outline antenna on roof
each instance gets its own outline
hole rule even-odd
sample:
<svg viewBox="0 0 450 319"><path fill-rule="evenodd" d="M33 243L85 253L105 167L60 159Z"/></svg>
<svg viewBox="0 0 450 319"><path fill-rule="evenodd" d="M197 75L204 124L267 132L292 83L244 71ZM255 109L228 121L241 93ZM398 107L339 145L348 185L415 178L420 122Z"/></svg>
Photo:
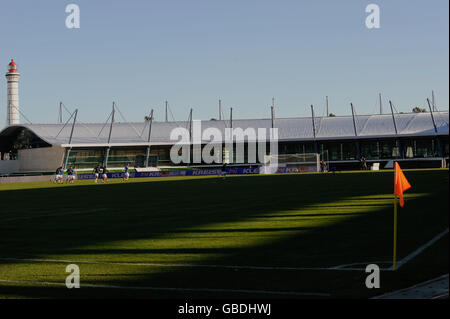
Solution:
<svg viewBox="0 0 450 319"><path fill-rule="evenodd" d="M329 111L329 107L328 96L326 96L326 117L329 117L329 113L330 115Z"/></svg>
<svg viewBox="0 0 450 319"><path fill-rule="evenodd" d="M380 92L379 95L379 110L380 114L383 114L382 101L382 96Z"/></svg>
<svg viewBox="0 0 450 319"><path fill-rule="evenodd" d="M221 101L219 98L219 120L222 120L222 108Z"/></svg>
<svg viewBox="0 0 450 319"><path fill-rule="evenodd" d="M168 102L166 99L165 104L165 122L168 122Z"/></svg>
<svg viewBox="0 0 450 319"><path fill-rule="evenodd" d="M315 140L316 137L315 121L315 119L314 108L312 104L311 106L312 122L313 136Z"/></svg>
<svg viewBox="0 0 450 319"><path fill-rule="evenodd" d="M231 106L230 111L230 128L233 128L233 109Z"/></svg>
<svg viewBox="0 0 450 319"><path fill-rule="evenodd" d="M354 130L355 136L359 136L357 134L356 122L355 118L355 114L354 107L352 103L350 103L351 105L352 115Z"/></svg>
<svg viewBox="0 0 450 319"><path fill-rule="evenodd" d="M430 104L430 101L427 97L427 101L430 111L431 117L433 124L435 133L439 132L437 130L437 128L434 117L432 107Z"/></svg>
<svg viewBox="0 0 450 319"><path fill-rule="evenodd" d="M192 107L190 110L189 117L189 130L190 142L192 143L193 138L192 133L192 123L193 119L192 117L193 111Z"/></svg>
<svg viewBox="0 0 450 319"><path fill-rule="evenodd" d="M390 99L389 102L391 110L392 117L395 131L396 135L398 135L398 132L395 118L393 105Z"/></svg>
<svg viewBox="0 0 450 319"><path fill-rule="evenodd" d="M434 90L432 90L432 105L433 111L436 111L436 107L435 100Z"/></svg>
<svg viewBox="0 0 450 319"><path fill-rule="evenodd" d="M59 102L59 115L58 122L61 123L63 122L62 102Z"/></svg>
<svg viewBox="0 0 450 319"><path fill-rule="evenodd" d="M275 117L274 112L274 104L272 104L271 109L271 127L274 128L274 115Z"/></svg>

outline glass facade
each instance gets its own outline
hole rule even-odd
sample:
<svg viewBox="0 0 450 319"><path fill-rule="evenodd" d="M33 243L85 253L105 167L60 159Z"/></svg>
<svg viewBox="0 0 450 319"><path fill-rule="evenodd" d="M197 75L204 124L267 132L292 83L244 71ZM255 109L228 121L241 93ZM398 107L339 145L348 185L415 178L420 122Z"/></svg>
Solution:
<svg viewBox="0 0 450 319"><path fill-rule="evenodd" d="M98 149L78 150L72 149L69 154L69 157L67 163L68 166L72 166L79 169L82 168L92 168L98 165L102 165L106 154L106 149Z"/></svg>
<svg viewBox="0 0 450 319"><path fill-rule="evenodd" d="M340 140L294 141L281 141L278 145L278 154L282 155L289 154L309 154L318 152L323 160L335 162L339 165L355 164L361 157L374 161L386 161L392 159L419 160L449 158L449 135L432 136L426 137L421 136L381 138L364 138ZM0 159L17 159L19 155L19 150L37 148L52 147L28 129L21 127L9 127L0 138ZM134 167L146 167L147 146L112 147L109 152L108 167L124 167L127 163ZM91 169L97 165L103 165L107 152L107 147L85 147L87 148L71 149L67 164L77 168L86 169ZM155 145L150 148L149 166L174 166L170 159L170 145ZM230 152L223 148L223 157L231 163L236 163L236 145L234 145L232 159ZM244 164L248 164L248 146L244 144ZM266 143L266 154L270 154L270 143ZM190 165L181 162L180 166ZM207 164L203 162L201 166Z"/></svg>
<svg viewBox="0 0 450 319"><path fill-rule="evenodd" d="M400 155L400 150L395 139L388 140L380 140L360 141L360 149L361 157L364 157L369 160L388 159L393 159L400 158L401 154Z"/></svg>
<svg viewBox="0 0 450 319"><path fill-rule="evenodd" d="M440 142L442 146L442 150L444 158L445 157L449 157L449 136L442 136L444 137L440 137Z"/></svg>
<svg viewBox="0 0 450 319"><path fill-rule="evenodd" d="M167 165L171 165L170 156L170 146L152 146L150 149L150 154L153 155L157 156L158 161L159 165L163 165L163 166Z"/></svg>
<svg viewBox="0 0 450 319"><path fill-rule="evenodd" d="M111 148L109 153L107 167L123 167L127 164L133 167L146 167L146 149L121 149ZM101 149L86 149L82 150L78 149L72 149L70 152L67 165L76 167L74 168L92 168L98 165L103 165L107 151L105 147ZM158 157L151 152L151 156L149 158L149 166L157 166Z"/></svg>
<svg viewBox="0 0 450 319"><path fill-rule="evenodd" d="M359 144L360 156L370 160L409 159L432 158L440 158L440 148L444 157L448 157L449 153L448 136L440 136L439 144L435 137L423 138L405 138L398 140L394 138L390 139L317 141L317 151L325 161L359 161L357 144ZM108 167L123 167L127 163L134 167L145 167L147 147L133 148L114 148L110 149L108 160ZM106 148L99 149L72 149L69 156L68 164L78 168L92 168L98 164L102 165L106 155ZM313 142L280 142L278 146L279 154L307 154L314 153L315 146ZM170 159L170 146L153 146L150 151L149 166L174 166ZM244 145L244 163L248 163L248 146ZM234 145L233 159L229 158L230 163L236 163L236 145ZM270 153L270 143L266 144L266 154ZM228 152L224 149L223 157L226 157ZM184 167L187 163L179 163ZM193 155L191 147L191 161Z"/></svg>
<svg viewBox="0 0 450 319"><path fill-rule="evenodd" d="M314 153L315 151L313 142L283 142L279 143L279 153L282 154L307 154Z"/></svg>
<svg viewBox="0 0 450 319"><path fill-rule="evenodd" d="M116 149L112 148L109 153L108 160L108 167L122 167L128 164L133 167L145 167L146 153L146 149Z"/></svg>
<svg viewBox="0 0 450 319"><path fill-rule="evenodd" d="M403 148L404 158L427 158L440 157L439 153L438 141L434 138L414 138L403 141ZM442 148L444 155L445 153L445 148L447 148L447 157L448 155L448 137L447 142ZM442 147L442 141L441 144Z"/></svg>
<svg viewBox="0 0 450 319"><path fill-rule="evenodd" d="M356 160L357 158L357 151L355 142L337 141L332 141L330 142L320 142L318 150L321 157L327 161L335 161Z"/></svg>

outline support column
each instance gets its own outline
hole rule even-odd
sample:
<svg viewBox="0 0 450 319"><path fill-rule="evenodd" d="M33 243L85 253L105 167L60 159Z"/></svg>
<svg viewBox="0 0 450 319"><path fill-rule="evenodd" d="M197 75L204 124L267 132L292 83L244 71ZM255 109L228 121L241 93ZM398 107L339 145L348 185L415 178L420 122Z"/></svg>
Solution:
<svg viewBox="0 0 450 319"><path fill-rule="evenodd" d="M355 137L358 137L356 123L354 108L353 104L351 103L352 118L353 122L354 131ZM360 144L358 140L356 140L355 143L357 154L357 158L358 160L362 158L361 157Z"/></svg>
<svg viewBox="0 0 450 319"><path fill-rule="evenodd" d="M154 110L152 108L151 112L150 117L149 129L148 140L147 139L148 144L146 156L146 161L145 163L146 167L150 167L149 166L150 148L151 134L152 127L153 115Z"/></svg>
<svg viewBox="0 0 450 319"><path fill-rule="evenodd" d="M79 109L76 109L74 115L74 120L72 125L71 132L69 138L69 146L66 151L66 155L65 162L63 168L63 169L67 169L67 165L69 157L71 150L72 147L70 146L72 141L73 134L76 121L78 110Z"/></svg>
<svg viewBox="0 0 450 319"><path fill-rule="evenodd" d="M112 131L114 122L115 110L115 102L113 102L111 117L111 121L109 133L108 138L108 147L106 153L105 159L104 166L107 167L109 157L110 149L111 147L109 146L111 139Z"/></svg>
<svg viewBox="0 0 450 319"><path fill-rule="evenodd" d="M427 101L429 108L431 117L434 129L436 135L436 139L439 155L439 157L443 157L443 151L439 136L438 137L438 132L434 117L433 111L430 102L430 101L427 97Z"/></svg>
<svg viewBox="0 0 450 319"><path fill-rule="evenodd" d="M318 153L318 145L316 140L316 136L315 119L314 109L313 105L311 105L312 123L312 127L314 142L314 152L317 153Z"/></svg>

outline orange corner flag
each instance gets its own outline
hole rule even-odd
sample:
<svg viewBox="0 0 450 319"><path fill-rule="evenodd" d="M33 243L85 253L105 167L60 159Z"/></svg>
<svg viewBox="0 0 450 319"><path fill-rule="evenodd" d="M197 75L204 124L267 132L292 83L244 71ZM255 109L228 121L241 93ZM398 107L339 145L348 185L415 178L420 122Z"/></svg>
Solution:
<svg viewBox="0 0 450 319"><path fill-rule="evenodd" d="M405 191L412 187L404 175L398 163L396 161L395 163L395 167L394 176L395 174L394 181L394 192L395 196L399 196L400 200L400 206L402 207L404 206L403 193Z"/></svg>

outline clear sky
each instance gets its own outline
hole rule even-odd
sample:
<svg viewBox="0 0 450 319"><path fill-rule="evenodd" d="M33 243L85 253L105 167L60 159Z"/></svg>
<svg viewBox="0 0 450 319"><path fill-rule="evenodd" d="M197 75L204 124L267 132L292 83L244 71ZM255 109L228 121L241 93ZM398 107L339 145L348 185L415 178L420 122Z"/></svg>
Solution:
<svg viewBox="0 0 450 319"><path fill-rule="evenodd" d="M10 58L15 58L21 74L20 85L20 109L33 122L57 121L59 100L71 109L79 108L79 119L88 122L105 122L114 100L128 121L141 121L150 108L155 108L156 119L164 120L164 102L167 98L176 120L187 120L189 108L194 107L194 119L217 118L218 98L222 99L227 115L229 107L233 107L233 118L269 118L271 99L276 98L276 117L310 116L310 104L315 104L317 115L324 114L325 96L329 95L330 111L338 115L350 114L350 102L354 102L358 115L376 112L379 91L384 95L384 107L387 112L387 99L392 99L398 110L408 112L415 106L423 105L434 89L438 109L449 109L449 0L376 0L370 1L356 0L280 1L254 0L141 0L74 0L68 1L0 0L0 65L5 72ZM381 10L381 29L366 29L366 6L371 3L378 4ZM80 6L81 24L79 29L67 29L65 8L70 2ZM2 74L0 82L0 127L6 123L6 79Z"/></svg>

